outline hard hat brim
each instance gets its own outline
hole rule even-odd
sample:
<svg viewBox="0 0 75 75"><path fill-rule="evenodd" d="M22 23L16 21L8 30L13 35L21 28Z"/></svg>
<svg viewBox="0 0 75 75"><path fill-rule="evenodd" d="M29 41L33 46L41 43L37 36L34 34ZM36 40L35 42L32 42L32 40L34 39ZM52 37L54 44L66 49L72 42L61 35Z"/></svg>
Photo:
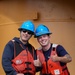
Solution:
<svg viewBox="0 0 75 75"><path fill-rule="evenodd" d="M36 38L43 35L51 35L53 33L45 33L47 34L38 35L38 36L34 34L34 38Z"/></svg>

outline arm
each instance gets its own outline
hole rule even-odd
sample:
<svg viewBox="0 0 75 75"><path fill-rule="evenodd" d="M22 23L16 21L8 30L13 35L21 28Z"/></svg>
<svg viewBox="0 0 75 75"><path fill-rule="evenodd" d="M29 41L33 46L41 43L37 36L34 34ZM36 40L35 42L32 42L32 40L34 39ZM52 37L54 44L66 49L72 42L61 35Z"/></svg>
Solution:
<svg viewBox="0 0 75 75"><path fill-rule="evenodd" d="M65 49L60 45L58 45L56 50L58 55L59 56L55 55L54 55L51 57L53 61L58 61L64 63L68 63L72 61L72 58L71 57Z"/></svg>
<svg viewBox="0 0 75 75"><path fill-rule="evenodd" d="M54 55L50 58L54 61L57 61L65 63L68 63L72 61L72 59L70 55L69 54L65 54L67 55L60 57L56 55Z"/></svg>
<svg viewBox="0 0 75 75"><path fill-rule="evenodd" d="M37 50L35 50L34 54L35 56L34 61L35 69L36 67L36 72L38 72L42 70L42 65L39 59L39 56L37 54Z"/></svg>
<svg viewBox="0 0 75 75"><path fill-rule="evenodd" d="M40 61L38 55L36 60L34 60L34 64L36 68L36 72L43 70L42 69L42 63Z"/></svg>
<svg viewBox="0 0 75 75"><path fill-rule="evenodd" d="M67 63L71 62L72 60L71 56L68 54L66 54L66 55L62 57L58 57L58 59L60 62Z"/></svg>
<svg viewBox="0 0 75 75"><path fill-rule="evenodd" d="M11 62L13 58L14 54L14 47L12 42L7 42L9 43L5 46L4 51L2 57L2 65L4 70L6 74L7 75L16 75L18 73L13 69L12 65L12 62Z"/></svg>

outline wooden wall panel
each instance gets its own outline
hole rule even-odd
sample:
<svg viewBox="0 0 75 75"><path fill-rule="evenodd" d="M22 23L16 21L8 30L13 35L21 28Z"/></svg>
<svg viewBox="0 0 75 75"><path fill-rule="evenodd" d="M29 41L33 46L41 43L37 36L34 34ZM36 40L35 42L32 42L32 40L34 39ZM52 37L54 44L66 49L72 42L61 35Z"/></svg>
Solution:
<svg viewBox="0 0 75 75"><path fill-rule="evenodd" d="M42 23L43 24L47 25L52 32L53 34L51 36L51 42L58 43L58 44L62 44L67 50L71 55L73 59L73 61L72 62L68 64L69 69L71 73L71 75L74 75L74 67L75 69L74 65L75 59L74 60L75 53L74 55L75 51L75 39L74 41L75 36L74 31L75 33L75 2L72 0L0 0L0 52L1 50L0 55L0 75L5 75L4 71L3 71L1 62L2 54L5 44L15 36L19 37L19 33L18 30L17 30L22 23L23 22L27 20L32 20L34 22L35 26L35 27ZM32 44L35 48L38 48L40 46L37 41L33 36L30 40L30 44L31 42ZM36 42L36 46L35 44Z"/></svg>

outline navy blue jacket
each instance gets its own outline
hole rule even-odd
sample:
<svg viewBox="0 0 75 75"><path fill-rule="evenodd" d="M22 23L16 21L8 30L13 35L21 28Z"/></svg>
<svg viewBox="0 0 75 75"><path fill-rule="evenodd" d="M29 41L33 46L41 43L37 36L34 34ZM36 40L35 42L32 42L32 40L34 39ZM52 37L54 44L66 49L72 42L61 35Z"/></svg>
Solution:
<svg viewBox="0 0 75 75"><path fill-rule="evenodd" d="M4 49L4 51L2 57L2 65L4 70L6 74L7 75L16 75L17 73L12 66L12 62L11 62L14 57L14 45L12 41L9 41L6 45ZM14 40L22 45L24 49L25 48L26 50L26 48L28 45L27 46L28 43L24 45L19 39L20 38L15 38L17 37L13 38L13 40ZM34 56L35 58L33 59L37 59L35 55L36 53L34 51ZM37 71L40 69L36 68L36 72ZM35 49L35 51L36 51L36 50Z"/></svg>

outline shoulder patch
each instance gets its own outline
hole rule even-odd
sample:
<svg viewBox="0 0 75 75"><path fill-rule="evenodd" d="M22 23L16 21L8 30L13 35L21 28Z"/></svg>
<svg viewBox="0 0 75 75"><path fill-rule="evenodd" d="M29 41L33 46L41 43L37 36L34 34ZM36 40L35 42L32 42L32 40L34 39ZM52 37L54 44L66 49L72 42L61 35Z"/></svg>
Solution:
<svg viewBox="0 0 75 75"><path fill-rule="evenodd" d="M52 47L57 47L59 45L57 44L53 44Z"/></svg>
<svg viewBox="0 0 75 75"><path fill-rule="evenodd" d="M40 47L36 50L42 50L42 47Z"/></svg>
<svg viewBox="0 0 75 75"><path fill-rule="evenodd" d="M15 40L10 40L13 42L15 42Z"/></svg>

